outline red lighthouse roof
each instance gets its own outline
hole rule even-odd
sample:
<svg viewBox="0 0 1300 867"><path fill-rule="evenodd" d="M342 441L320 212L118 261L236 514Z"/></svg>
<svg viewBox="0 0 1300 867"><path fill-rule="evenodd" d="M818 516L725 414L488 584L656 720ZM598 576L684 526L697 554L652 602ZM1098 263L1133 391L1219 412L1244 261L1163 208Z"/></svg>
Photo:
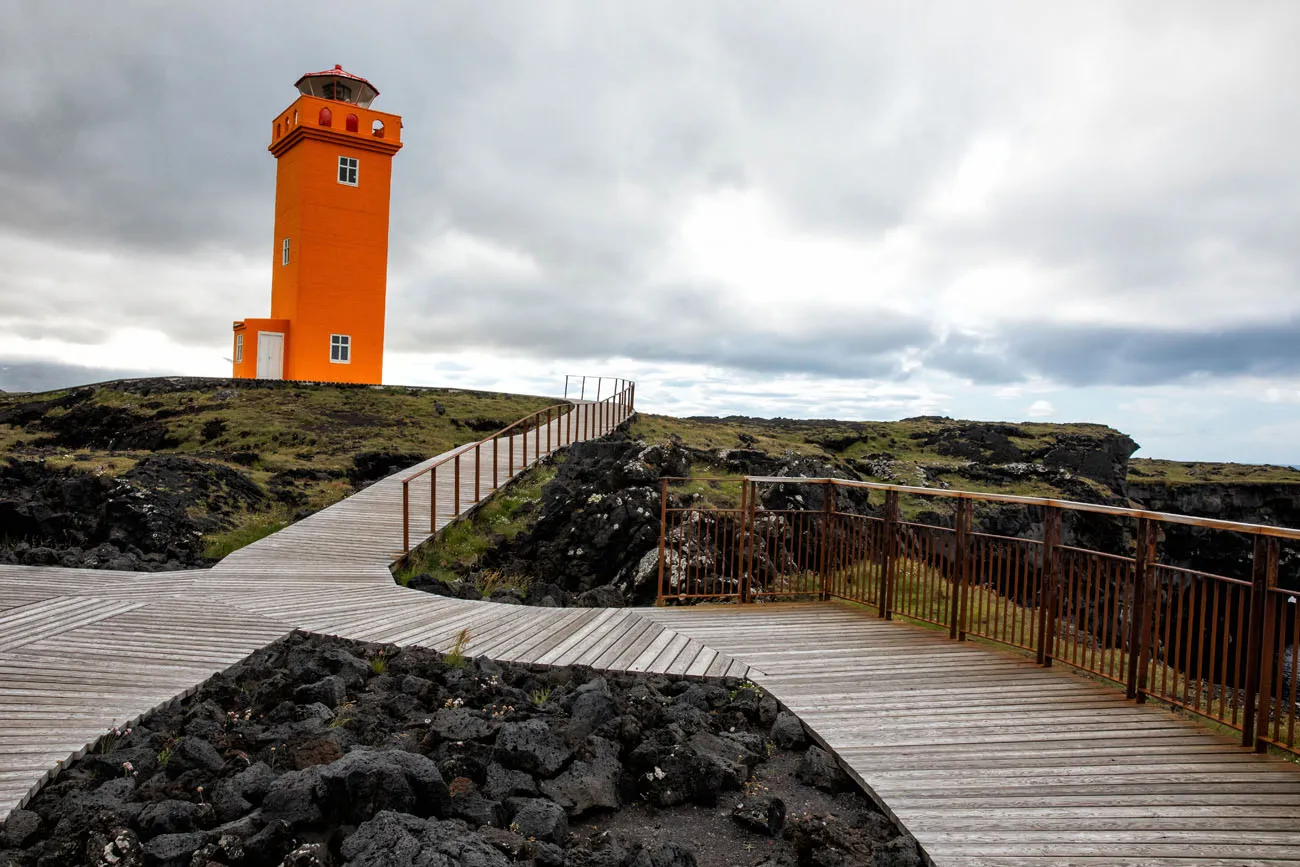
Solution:
<svg viewBox="0 0 1300 867"><path fill-rule="evenodd" d="M340 65L336 64L333 69L306 73L294 84L301 94L330 99L334 99L358 105L364 108L369 106L379 92L368 80L344 70Z"/></svg>

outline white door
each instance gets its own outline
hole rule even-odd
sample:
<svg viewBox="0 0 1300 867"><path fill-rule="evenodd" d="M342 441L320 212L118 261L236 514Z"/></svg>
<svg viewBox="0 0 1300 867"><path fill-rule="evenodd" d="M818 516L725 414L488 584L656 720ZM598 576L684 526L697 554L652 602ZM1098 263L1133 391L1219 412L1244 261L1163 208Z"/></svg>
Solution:
<svg viewBox="0 0 1300 867"><path fill-rule="evenodd" d="M273 379L278 380L283 378L283 333L258 331L257 335L258 353L257 359L256 378L261 379Z"/></svg>

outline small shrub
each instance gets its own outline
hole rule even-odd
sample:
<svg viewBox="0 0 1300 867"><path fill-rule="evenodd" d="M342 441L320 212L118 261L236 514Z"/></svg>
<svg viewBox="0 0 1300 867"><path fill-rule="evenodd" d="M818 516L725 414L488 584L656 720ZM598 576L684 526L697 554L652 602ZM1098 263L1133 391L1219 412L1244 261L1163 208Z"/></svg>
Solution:
<svg viewBox="0 0 1300 867"><path fill-rule="evenodd" d="M462 628L458 634L452 647L445 655L445 660L448 665L454 668L460 668L464 666L466 661L465 652L471 638L471 634L467 628Z"/></svg>

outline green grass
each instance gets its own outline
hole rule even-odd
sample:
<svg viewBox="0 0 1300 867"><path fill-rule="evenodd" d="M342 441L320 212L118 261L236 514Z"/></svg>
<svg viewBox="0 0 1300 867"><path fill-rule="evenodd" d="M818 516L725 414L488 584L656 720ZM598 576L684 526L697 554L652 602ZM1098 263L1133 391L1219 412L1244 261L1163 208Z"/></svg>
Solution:
<svg viewBox="0 0 1300 867"><path fill-rule="evenodd" d="M690 481L671 484L670 492L682 498L691 497L698 498L695 504L699 507L722 509L739 509L742 503L742 499L744 475L720 470L708 463L697 461L691 464L689 472Z"/></svg>
<svg viewBox="0 0 1300 867"><path fill-rule="evenodd" d="M141 421L161 425L177 444L159 451L223 464L246 474L266 491L278 473L299 472L291 486L305 501L290 511L270 496L263 508L242 513L203 539L208 555L219 558L282 527L294 510L316 511L341 500L355 489L346 476L357 454L373 450L431 456L476 440L535 411L559 402L552 398L439 388L361 387L285 383L265 388L232 381L202 388L147 394L141 390L160 387L148 381L93 387L87 402L128 412ZM43 460L52 467L68 467L115 477L131 469L139 459L155 452L41 445L50 434L39 429L39 421L22 425L0 423L0 453L20 459ZM79 388L41 394L0 393L0 414L27 404L67 397ZM52 407L43 416L51 421L71 410Z"/></svg>
<svg viewBox="0 0 1300 867"><path fill-rule="evenodd" d="M491 546L496 535L511 540L532 526L538 517L542 488L555 477L564 458L562 454L537 464L514 478L470 515L449 525L437 536L411 554L395 571L395 580L404 586L416 575L426 573L445 583L457 580L478 565L482 556ZM491 571L483 571L476 578L480 590L486 596L499 587L512 586L526 593L527 587L519 578ZM531 511L523 508L529 503L535 504Z"/></svg>
<svg viewBox="0 0 1300 867"><path fill-rule="evenodd" d="M1131 484L1172 483L1178 484L1243 483L1276 484L1300 484L1300 471L1287 466L1238 464L1233 463L1186 462L1141 458L1130 460L1128 479Z"/></svg>
<svg viewBox="0 0 1300 867"><path fill-rule="evenodd" d="M255 513L229 531L213 534L209 534L204 537L204 555L209 558L216 559L224 558L231 553L283 529L289 522L289 516L281 510L276 512L266 513Z"/></svg>

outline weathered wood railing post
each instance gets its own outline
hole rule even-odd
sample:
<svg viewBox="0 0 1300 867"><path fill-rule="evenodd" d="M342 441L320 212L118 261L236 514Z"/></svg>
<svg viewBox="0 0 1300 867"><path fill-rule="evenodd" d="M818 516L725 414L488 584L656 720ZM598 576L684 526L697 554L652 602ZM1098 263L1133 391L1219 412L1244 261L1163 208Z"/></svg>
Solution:
<svg viewBox="0 0 1300 867"><path fill-rule="evenodd" d="M881 568L881 577L882 585L880 591L879 616L884 619L892 619L893 594L895 590L898 544L899 496L897 491L891 490L886 492L883 532L883 560Z"/></svg>
<svg viewBox="0 0 1300 867"><path fill-rule="evenodd" d="M460 514L460 492L461 470L461 455L457 454L454 460L453 485L454 485L453 498L453 517Z"/></svg>
<svg viewBox="0 0 1300 867"><path fill-rule="evenodd" d="M965 640L966 590L969 580L969 535L971 520L970 501L961 497L956 503L954 523L954 540L953 575L950 583L951 587L949 634L952 639Z"/></svg>
<svg viewBox="0 0 1300 867"><path fill-rule="evenodd" d="M475 467L474 471L475 475L474 499L476 504L482 499L481 490L481 441L475 445Z"/></svg>
<svg viewBox="0 0 1300 867"><path fill-rule="evenodd" d="M437 508L437 485L436 481L437 471L437 467L435 464L430 473L430 494L431 498L429 528L430 534L435 534L437 530L436 524Z"/></svg>
<svg viewBox="0 0 1300 867"><path fill-rule="evenodd" d="M1157 599L1157 589L1155 584L1156 544L1156 527L1149 519L1139 518L1135 543L1134 574L1134 594L1128 640L1128 666L1126 686L1126 697L1145 703L1146 681L1154 648L1152 644L1151 625L1153 607Z"/></svg>
<svg viewBox="0 0 1300 867"><path fill-rule="evenodd" d="M742 481L740 511L737 528L739 551L739 558L737 580L737 602L743 601L745 596L745 588L748 582L748 565L749 545L753 543L749 535L748 516L750 489L750 484L747 479Z"/></svg>
<svg viewBox="0 0 1300 867"><path fill-rule="evenodd" d="M1258 657L1259 677L1258 705L1255 732L1255 751L1262 753L1266 751L1272 714L1274 677L1274 666L1277 658L1276 635L1278 594L1272 591L1277 587L1279 554L1279 541L1274 537L1257 537L1257 551L1259 540L1264 542L1264 553L1263 626Z"/></svg>
<svg viewBox="0 0 1300 867"><path fill-rule="evenodd" d="M409 481L403 481L402 490L403 518L403 552L410 552L409 495Z"/></svg>
<svg viewBox="0 0 1300 867"><path fill-rule="evenodd" d="M1261 679L1263 658L1265 654L1264 641L1265 622L1268 605L1270 571L1275 586L1276 580L1276 543L1261 536L1256 536L1252 566L1252 581L1245 664L1244 690L1245 694L1242 733L1242 747L1249 747L1254 745L1259 723L1258 717L1267 714L1268 709L1264 705Z"/></svg>
<svg viewBox="0 0 1300 867"><path fill-rule="evenodd" d="M1040 580L1037 652L1037 662L1049 668L1053 664L1058 617L1060 579L1058 549L1061 537L1062 512L1058 507L1044 507L1044 523L1042 551L1043 560Z"/></svg>
<svg viewBox="0 0 1300 867"><path fill-rule="evenodd" d="M822 528L820 552L820 587L818 595L821 600L829 599L829 583L831 579L832 562L831 551L831 539L836 501L836 491L833 481L828 479L823 484L823 501Z"/></svg>
<svg viewBox="0 0 1300 867"><path fill-rule="evenodd" d="M658 568L659 575L657 605L663 605L666 593L665 574L665 564L666 538L668 533L667 518L668 479L664 478L661 482L661 504L660 527L659 559Z"/></svg>
<svg viewBox="0 0 1300 867"><path fill-rule="evenodd" d="M738 598L741 603L748 603L751 599L753 590L755 555L757 547L756 532L756 514L758 495L757 484L747 478L742 496L744 503L742 515L743 531L750 540L747 563L743 569L738 590Z"/></svg>

